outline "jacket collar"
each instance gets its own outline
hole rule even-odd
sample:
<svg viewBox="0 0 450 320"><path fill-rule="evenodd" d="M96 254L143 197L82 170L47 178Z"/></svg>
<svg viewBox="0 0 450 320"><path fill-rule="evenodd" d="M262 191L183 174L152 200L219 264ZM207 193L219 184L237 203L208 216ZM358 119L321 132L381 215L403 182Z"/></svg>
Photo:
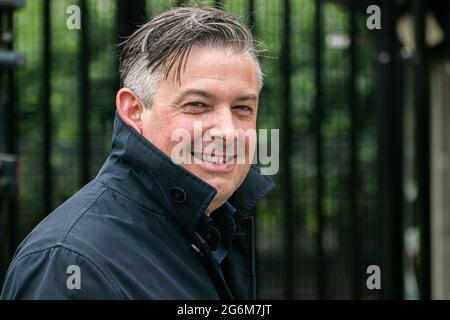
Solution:
<svg viewBox="0 0 450 320"><path fill-rule="evenodd" d="M171 159L136 131L124 123L116 112L112 140L112 152L98 174L96 179L126 196L147 209L158 213L171 215L190 231L195 231L202 218L206 209L216 193L216 189L181 166L173 163ZM247 176L241 185L228 200L237 210L237 215L241 218L245 217L249 212L275 185L270 177L261 175L258 168L252 165Z"/></svg>

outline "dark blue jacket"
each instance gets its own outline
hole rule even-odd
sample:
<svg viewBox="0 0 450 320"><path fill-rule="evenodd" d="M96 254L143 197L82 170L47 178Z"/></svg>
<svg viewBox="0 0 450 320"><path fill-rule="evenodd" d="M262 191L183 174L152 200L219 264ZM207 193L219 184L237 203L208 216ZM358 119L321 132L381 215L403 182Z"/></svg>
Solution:
<svg viewBox="0 0 450 320"><path fill-rule="evenodd" d="M215 189L183 168L177 165L133 129L128 126L116 115L113 133L112 151L96 178L85 186L42 221L20 245L8 270L1 295L2 299L246 299L255 299L255 254L254 223L250 211L257 203L275 184L269 177L260 175L258 169L253 166L243 183L228 201L236 210L233 215L235 230L227 255L219 266L210 248L218 243L213 231L218 231L204 212L216 193Z"/></svg>

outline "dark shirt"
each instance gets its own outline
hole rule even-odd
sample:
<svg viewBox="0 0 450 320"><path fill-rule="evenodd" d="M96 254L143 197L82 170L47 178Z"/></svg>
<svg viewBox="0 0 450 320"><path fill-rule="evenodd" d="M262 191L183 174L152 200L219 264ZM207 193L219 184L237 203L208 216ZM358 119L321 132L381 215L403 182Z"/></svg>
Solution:
<svg viewBox="0 0 450 320"><path fill-rule="evenodd" d="M217 245L217 249L213 251L213 255L219 265L220 265L228 253L231 242L234 235L236 226L235 221L235 214L236 210L229 202L225 202L221 207L214 211L211 215L212 222L212 226L218 230L219 240Z"/></svg>

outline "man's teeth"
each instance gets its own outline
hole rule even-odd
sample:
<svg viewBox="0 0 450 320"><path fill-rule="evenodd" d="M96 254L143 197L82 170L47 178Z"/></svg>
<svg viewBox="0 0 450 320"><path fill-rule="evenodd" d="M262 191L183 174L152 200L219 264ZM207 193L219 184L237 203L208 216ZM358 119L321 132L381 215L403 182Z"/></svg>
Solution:
<svg viewBox="0 0 450 320"><path fill-rule="evenodd" d="M225 163L229 162L234 158L231 156L227 156L229 157L225 158L222 156L214 156L203 154L194 154L195 157L209 163L215 163L213 164L221 163Z"/></svg>

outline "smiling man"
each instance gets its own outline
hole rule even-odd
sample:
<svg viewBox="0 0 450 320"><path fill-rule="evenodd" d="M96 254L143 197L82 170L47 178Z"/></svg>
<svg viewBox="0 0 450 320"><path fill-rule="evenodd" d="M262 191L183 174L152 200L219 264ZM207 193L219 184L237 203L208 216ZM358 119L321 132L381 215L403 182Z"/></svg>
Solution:
<svg viewBox="0 0 450 320"><path fill-rule="evenodd" d="M255 131L259 94L262 84L262 76L252 33L237 19L218 9L184 7L163 12L141 27L122 44L120 70L122 86L116 97L117 110L113 133L112 152L95 179L59 207L38 225L19 247L7 273L2 293L4 299L255 299L255 259L254 225L250 210L274 185L270 178L262 175L251 163L255 136L240 137L237 132ZM184 162L173 161L173 151L180 142L173 133L182 128L184 134ZM236 161L240 152L246 161ZM211 140L217 148L207 148Z"/></svg>

